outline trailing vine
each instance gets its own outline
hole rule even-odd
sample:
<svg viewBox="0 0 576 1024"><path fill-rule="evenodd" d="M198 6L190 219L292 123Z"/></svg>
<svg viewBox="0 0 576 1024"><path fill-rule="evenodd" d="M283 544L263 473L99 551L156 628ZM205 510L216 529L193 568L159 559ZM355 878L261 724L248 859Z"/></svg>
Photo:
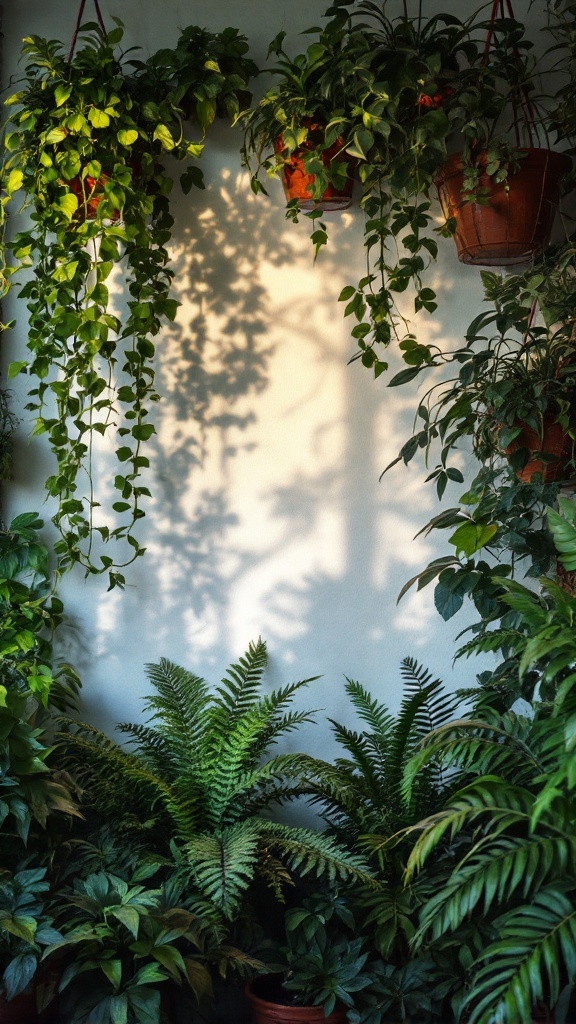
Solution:
<svg viewBox="0 0 576 1024"><path fill-rule="evenodd" d="M162 164L166 153L182 159L200 157L203 146L184 139L180 111L169 86L159 94L157 76L148 63L130 62L114 51L123 35L119 22L107 35L97 23L85 24L81 31L82 45L68 61L61 43L32 36L24 40L24 87L7 100L11 110L4 140L2 222L24 192L24 201L15 212L29 211L29 225L5 242L4 290L12 286L14 275L26 277L18 296L26 301L29 317L28 340L29 358L10 364L9 377L25 372L31 379L27 409L34 416L33 434L46 434L57 465L46 481L46 490L58 503L53 520L61 535L55 546L61 572L79 563L87 574L108 573L110 586L125 585L124 568L145 552L134 532L150 493L140 478L150 462L142 447L156 431L149 412L159 397L154 384L154 340L165 320L173 320L179 303L169 295L173 276L167 249L172 222L167 199L173 183ZM95 436L115 438L117 467L113 476L111 501L96 490L92 469ZM201 170L192 164L181 178L184 190L203 186ZM118 311L124 300L114 296L119 290L126 294L125 311ZM106 545L114 541L123 544L108 555Z"/></svg>

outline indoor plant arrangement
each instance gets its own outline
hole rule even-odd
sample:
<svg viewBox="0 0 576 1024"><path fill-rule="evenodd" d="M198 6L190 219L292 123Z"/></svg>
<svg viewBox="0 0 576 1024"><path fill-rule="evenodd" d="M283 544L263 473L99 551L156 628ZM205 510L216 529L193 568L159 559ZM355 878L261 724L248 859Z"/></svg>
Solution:
<svg viewBox="0 0 576 1024"><path fill-rule="evenodd" d="M145 65L136 71L114 51L123 34L120 24L107 36L97 24L88 24L80 37L83 43L68 60L60 43L31 37L24 44L25 71L20 90L9 98L10 116L2 158L3 220L22 196L32 215L30 227L18 232L2 249L13 257L4 270L5 287L12 287L18 270L33 267L32 277L19 289L29 311L29 360L11 364L9 375L26 372L32 376L28 409L35 418L34 432L47 434L57 465L45 488L58 504L54 520L62 536L56 547L61 571L78 561L90 573L108 572L111 586L124 583L120 563L92 548L97 535L101 544L118 541L126 564L143 553L133 530L144 513L142 502L148 493L139 478L149 462L141 447L155 433L149 410L158 398L154 385L153 341L164 319L174 317L177 304L170 296L171 271L166 248L171 226L167 197L172 183L162 164L166 152L181 158L198 157L203 146L184 141L180 113L170 89L161 94ZM101 503L94 491L90 468L94 438L113 433L118 439L111 515L118 525L93 526L94 509ZM109 285L115 269L121 267L129 295L126 314L119 317L111 308ZM184 187L202 186L200 169L191 166Z"/></svg>
<svg viewBox="0 0 576 1024"><path fill-rule="evenodd" d="M491 309L477 316L468 329L466 345L449 353L433 350L431 363L415 364L416 373L427 374L429 365L446 365L458 374L433 386L418 404L416 432L403 447L396 461L408 462L420 451L425 452L427 463L436 448L440 457L428 477L436 486L440 499L449 481L463 482L456 454L471 441L480 466L461 502L463 507L447 509L434 517L425 529L454 529L449 539L456 552L438 559L408 582L403 592L416 581L419 587L438 579L435 596L438 609L447 618L460 608L466 595L471 596L486 623L506 611L499 602L502 580L518 564L529 575L538 576L554 567L554 551L543 517L545 507L555 501L559 488L573 477L574 314L572 295L574 267L574 243L569 242L550 250L525 272L504 278L484 271L483 278ZM500 565L490 566L482 556L483 549L497 553ZM390 382L403 384L403 372Z"/></svg>

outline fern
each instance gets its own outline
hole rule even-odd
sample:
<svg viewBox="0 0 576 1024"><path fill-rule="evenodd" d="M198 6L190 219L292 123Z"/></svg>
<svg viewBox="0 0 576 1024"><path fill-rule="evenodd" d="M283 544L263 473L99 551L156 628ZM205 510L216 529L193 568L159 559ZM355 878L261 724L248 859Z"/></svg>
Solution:
<svg viewBox="0 0 576 1024"><path fill-rule="evenodd" d="M69 763L80 773L90 801L111 820L126 839L142 831L143 821L157 854L175 857L182 875L189 878L201 898L208 900L228 919L235 917L255 877L261 877L279 895L291 872L325 874L328 878L369 877L364 861L343 848L333 838L313 831L275 825L262 815L271 807L311 791L313 779L330 767L317 759L301 753L281 753L269 758L268 748L284 734L313 719L311 712L291 709L294 698L310 680L302 680L267 694L260 693L266 646L259 640L230 670L214 693L202 679L164 659L147 670L154 692L144 703L152 717L146 725L123 724L119 727L132 743L127 751L96 731L83 726L65 738Z"/></svg>
<svg viewBox="0 0 576 1024"><path fill-rule="evenodd" d="M473 991L468 1000L472 1005L468 1019L469 1024L491 1024L494 1020L521 1021L531 1020L533 1007L541 1001L553 1007L558 1001L565 977L572 978L576 975L576 911L573 898L573 888L564 892L562 886L556 884L541 890L528 905L522 905L504 917L499 926L500 939L487 947L478 959Z"/></svg>

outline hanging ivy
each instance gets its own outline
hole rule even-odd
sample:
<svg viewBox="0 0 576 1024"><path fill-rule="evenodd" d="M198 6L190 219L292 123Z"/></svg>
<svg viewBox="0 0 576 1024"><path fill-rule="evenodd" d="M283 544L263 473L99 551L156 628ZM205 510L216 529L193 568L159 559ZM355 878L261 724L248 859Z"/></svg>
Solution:
<svg viewBox="0 0 576 1024"><path fill-rule="evenodd" d="M173 183L164 166L165 155L198 158L204 146L184 139L180 112L170 85L159 94L157 75L148 63L129 62L115 51L122 38L122 24L115 19L117 27L107 35L100 24L86 23L81 32L82 46L67 60L61 43L30 36L24 42L25 71L22 88L7 100L11 112L5 134L2 167L2 225L8 213L28 213L28 225L3 244L5 290L24 277L19 294L28 307L28 359L10 364L9 376L25 372L31 379L27 409L34 415L33 434L47 434L56 465L45 486L58 505L53 520L61 535L56 545L60 572L79 562L89 574L109 573L110 587L125 584L124 568L144 553L134 531L150 493L141 478L150 463L143 446L155 432L149 412L159 397L155 387L153 363L155 340L164 322L175 318L178 302L169 295L173 276L167 249L172 225L168 197ZM96 488L92 470L95 435L114 439L117 466L111 481L112 497ZM181 178L184 189L203 186L201 169L192 164ZM123 542L112 551L107 544Z"/></svg>

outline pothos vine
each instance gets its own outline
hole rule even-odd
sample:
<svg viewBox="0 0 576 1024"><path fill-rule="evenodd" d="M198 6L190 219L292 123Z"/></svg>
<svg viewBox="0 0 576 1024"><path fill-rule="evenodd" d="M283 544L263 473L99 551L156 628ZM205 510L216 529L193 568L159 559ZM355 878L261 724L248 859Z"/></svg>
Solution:
<svg viewBox="0 0 576 1024"><path fill-rule="evenodd" d="M45 488L58 504L53 520L61 535L55 546L61 572L78 562L88 574L108 573L110 587L125 585L124 568L144 553L135 531L150 492L141 479L150 462L142 446L156 432L149 413L158 396L154 381L154 341L165 319L173 320L179 303L169 295L173 275L166 246L173 221L167 198L173 183L162 164L166 153L181 158L199 158L203 146L184 140L180 112L169 81L159 96L157 73L149 63L128 62L114 51L124 32L119 21L108 35L96 22L82 26L80 49L68 60L60 43L32 36L24 41L25 70L22 89L7 100L11 112L5 130L2 167L2 226L9 212L29 211L29 225L2 244L4 291L25 276L18 295L26 301L29 317L28 338L29 358L10 364L9 377L26 372L32 380L27 408L34 416L33 434L46 434L57 465ZM99 435L115 439L116 471L113 475L111 501L96 490L92 469L94 439ZM192 164L181 178L184 189L203 186L201 170ZM124 313L113 307L113 287L120 277L127 297Z"/></svg>

